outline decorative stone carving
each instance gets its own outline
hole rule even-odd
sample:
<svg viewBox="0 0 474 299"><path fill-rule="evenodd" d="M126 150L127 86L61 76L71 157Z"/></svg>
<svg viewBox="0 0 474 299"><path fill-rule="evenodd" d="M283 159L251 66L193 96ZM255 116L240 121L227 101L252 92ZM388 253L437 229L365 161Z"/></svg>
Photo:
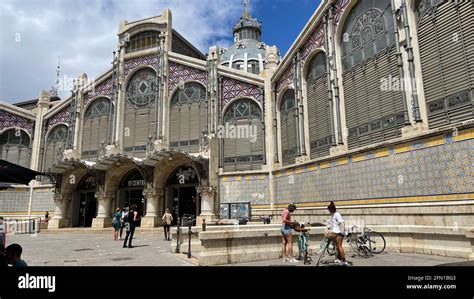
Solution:
<svg viewBox="0 0 474 299"><path fill-rule="evenodd" d="M275 46L269 46L267 45L265 49L266 49L266 56L265 67L268 69L275 69L278 65L280 61L280 54L278 48Z"/></svg>
<svg viewBox="0 0 474 299"><path fill-rule="evenodd" d="M0 110L0 131L1 131L6 128L20 128L26 130L31 136L33 133L34 121L21 116L16 114L11 113L5 110Z"/></svg>
<svg viewBox="0 0 474 299"><path fill-rule="evenodd" d="M170 93L177 87L182 83L190 80L197 81L201 83L206 87L208 83L207 72L203 70L197 69L187 66L173 62L169 62L169 91Z"/></svg>
<svg viewBox="0 0 474 299"><path fill-rule="evenodd" d="M293 83L294 71L293 72L294 69L292 65L290 65L281 76L279 80L277 81L276 86L276 91L279 92L285 87L290 85Z"/></svg>
<svg viewBox="0 0 474 299"><path fill-rule="evenodd" d="M224 77L222 81L222 92L221 99L222 103L221 107L223 108L231 101L236 98L241 97L249 97L254 99L260 103L263 108L264 104L264 92L262 87L248 83L225 77Z"/></svg>

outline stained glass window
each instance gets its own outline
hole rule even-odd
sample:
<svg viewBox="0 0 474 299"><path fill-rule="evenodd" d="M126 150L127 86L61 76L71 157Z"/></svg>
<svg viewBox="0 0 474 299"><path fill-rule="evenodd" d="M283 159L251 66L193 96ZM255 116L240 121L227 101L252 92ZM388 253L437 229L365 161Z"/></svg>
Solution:
<svg viewBox="0 0 474 299"><path fill-rule="evenodd" d="M132 78L128 84L127 91L127 102L134 107L139 108L147 107L154 103L157 95L157 80L155 71L149 68L144 68L135 73Z"/></svg>

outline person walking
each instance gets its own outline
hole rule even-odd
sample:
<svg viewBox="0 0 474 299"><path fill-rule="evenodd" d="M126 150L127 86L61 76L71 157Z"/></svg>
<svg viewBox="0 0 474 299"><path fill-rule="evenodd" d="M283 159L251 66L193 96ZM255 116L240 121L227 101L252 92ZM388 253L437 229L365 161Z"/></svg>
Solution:
<svg viewBox="0 0 474 299"><path fill-rule="evenodd" d="M121 220L122 222L122 216L121 209L119 208L117 208L113 218L112 222L114 229L114 241L118 241L119 231L122 225Z"/></svg>
<svg viewBox="0 0 474 299"><path fill-rule="evenodd" d="M327 237L331 239L335 242L337 249L337 257L334 263L340 264L344 266L348 266L350 264L346 260L344 251L342 243L343 243L343 239L345 234L345 226L344 221L341 215L337 210L333 201L327 208L331 215L331 219L329 222L329 231Z"/></svg>
<svg viewBox="0 0 474 299"><path fill-rule="evenodd" d="M132 243L133 238L136 226L138 224L139 220L138 216L137 205L133 204L130 208L128 213L126 225L126 236L123 244L123 248L127 248L127 240L128 242L128 248L133 248Z"/></svg>
<svg viewBox="0 0 474 299"><path fill-rule="evenodd" d="M292 227L297 224L291 220L291 216L290 214L296 210L296 204L290 203L287 208L284 209L281 216L282 220L281 232L282 236L282 258L284 262L288 261L293 263L297 263L299 261L294 258L293 253L293 244ZM287 252L286 248L288 244L288 257Z"/></svg>
<svg viewBox="0 0 474 299"><path fill-rule="evenodd" d="M173 216L171 214L169 209L167 208L165 211L164 215L162 217L162 223L164 230L164 234L166 242L167 241L171 241L170 228L171 225L173 220Z"/></svg>
<svg viewBox="0 0 474 299"><path fill-rule="evenodd" d="M45 213L44 219L44 223L48 223L50 218L49 216L49 212L47 210Z"/></svg>
<svg viewBox="0 0 474 299"><path fill-rule="evenodd" d="M126 221L125 221L128 216L128 208L126 207L124 207L121 212L120 227L120 235L119 240L122 240L123 230L125 226Z"/></svg>

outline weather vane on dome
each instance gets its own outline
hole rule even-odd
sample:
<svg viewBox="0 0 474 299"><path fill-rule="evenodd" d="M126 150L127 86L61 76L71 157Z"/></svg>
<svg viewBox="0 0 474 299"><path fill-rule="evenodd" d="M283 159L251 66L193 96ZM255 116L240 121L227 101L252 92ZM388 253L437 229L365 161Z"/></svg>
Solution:
<svg viewBox="0 0 474 299"><path fill-rule="evenodd" d="M244 17L248 18L250 17L249 8L248 10L251 0L243 0L244 10L245 8L244 13Z"/></svg>

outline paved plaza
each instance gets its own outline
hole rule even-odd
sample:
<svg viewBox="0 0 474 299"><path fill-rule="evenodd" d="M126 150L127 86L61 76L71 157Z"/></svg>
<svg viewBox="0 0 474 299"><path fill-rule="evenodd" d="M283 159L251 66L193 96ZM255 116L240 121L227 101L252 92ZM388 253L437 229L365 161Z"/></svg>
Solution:
<svg viewBox="0 0 474 299"><path fill-rule="evenodd" d="M163 234L157 233L153 234L137 233L133 243L136 248L122 248L122 242L113 241L113 234L53 234L41 233L35 236L27 235L17 235L9 236L8 243L19 243L23 248L23 259L31 266L194 266L197 262L195 258L188 260L185 254L170 253L170 242L164 240ZM464 259L404 253L383 253L370 258L364 258L353 256L349 251L346 258L356 266L433 266L450 264L459 265L473 265ZM303 266L303 263L286 263L279 260L272 260L238 264L233 266ZM332 257L325 257L323 261L330 261Z"/></svg>

